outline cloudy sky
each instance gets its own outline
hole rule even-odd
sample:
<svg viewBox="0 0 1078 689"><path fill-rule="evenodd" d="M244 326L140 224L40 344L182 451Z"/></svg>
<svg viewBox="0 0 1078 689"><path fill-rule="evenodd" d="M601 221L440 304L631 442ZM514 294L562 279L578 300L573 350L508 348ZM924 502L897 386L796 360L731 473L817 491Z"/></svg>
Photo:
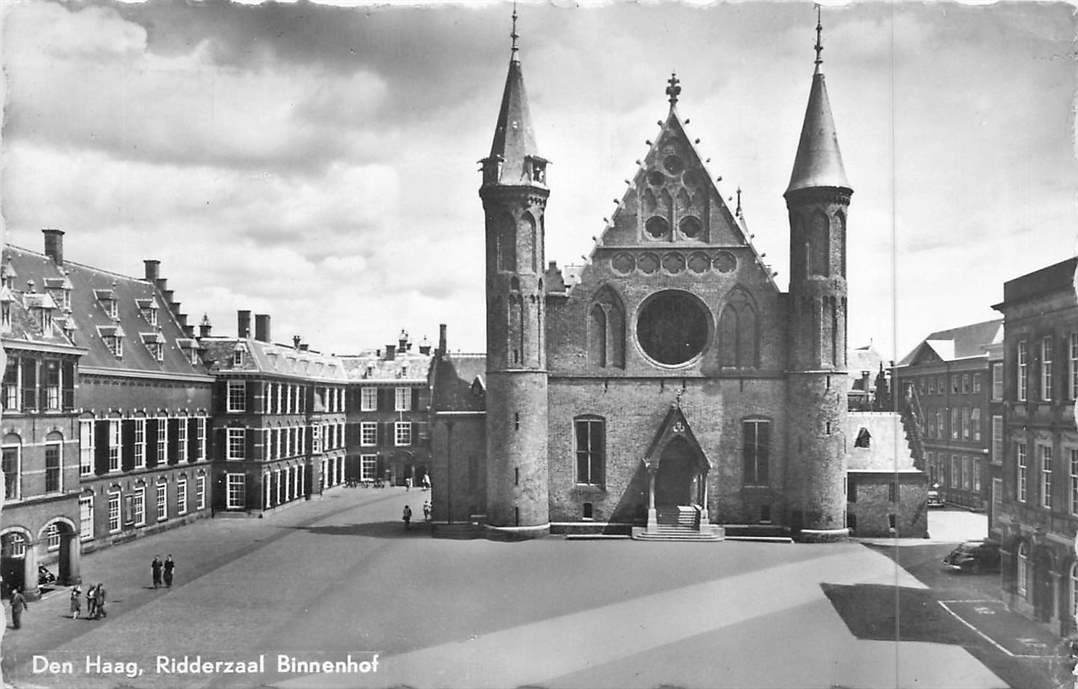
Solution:
<svg viewBox="0 0 1078 689"><path fill-rule="evenodd" d="M234 334L236 308L271 313L276 341L300 334L317 349L342 353L392 342L401 328L436 339L438 322L448 322L452 348L483 350L483 226L476 161L488 154L509 55L510 5L353 9L304 2L262 5L155 0L144 4L9 2L3 17L3 61L7 79L2 206L9 242L40 251L42 226L63 228L68 259L140 276L143 258L156 258L189 314L209 313L217 334ZM873 342L887 356L904 354L929 331L992 318L1005 280L1070 257L1078 246L1078 169L1074 157L1075 17L1067 4L984 5L865 3L824 9L824 68L853 197L849 222L850 344ZM784 201L812 72L815 14L810 3L687 5L662 3L562 7L522 3L519 10L523 68L541 153L551 160L546 259L580 264L666 112L665 81L675 69L684 85L679 108L728 197L741 185L749 228L785 288L789 242Z"/></svg>

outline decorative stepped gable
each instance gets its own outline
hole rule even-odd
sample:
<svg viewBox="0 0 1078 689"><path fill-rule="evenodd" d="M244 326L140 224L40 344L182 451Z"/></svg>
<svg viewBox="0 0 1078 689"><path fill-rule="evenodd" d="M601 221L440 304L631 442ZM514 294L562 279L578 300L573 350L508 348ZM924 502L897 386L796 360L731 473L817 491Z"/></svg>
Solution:
<svg viewBox="0 0 1078 689"><path fill-rule="evenodd" d="M763 262L762 257L748 240L745 221L740 205L740 189L737 212L732 212L715 183L715 179L697 148L697 141L690 138L676 107L681 88L677 77L672 74L666 90L670 100L670 109L658 135L643 159L589 257L589 263L625 248L646 249L658 252L668 249L730 249L751 251L752 263L766 282L778 291L772 272ZM703 265L704 256L714 264L713 269L724 273L726 269L723 253L711 251L695 254L697 265L689 264L689 269L701 273L713 267ZM619 269L618 261L629 260L615 256L614 268Z"/></svg>

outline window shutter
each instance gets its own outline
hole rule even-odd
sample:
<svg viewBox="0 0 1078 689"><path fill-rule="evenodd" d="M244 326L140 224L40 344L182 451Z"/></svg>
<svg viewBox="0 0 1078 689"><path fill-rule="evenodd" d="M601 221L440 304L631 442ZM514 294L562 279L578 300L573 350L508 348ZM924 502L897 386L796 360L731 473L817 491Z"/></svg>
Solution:
<svg viewBox="0 0 1078 689"><path fill-rule="evenodd" d="M225 412L227 408L228 389L226 380L222 378L218 378L214 383L213 403L214 411L220 413Z"/></svg>
<svg viewBox="0 0 1078 689"><path fill-rule="evenodd" d="M121 467L124 472L134 469L135 420L131 419L126 419L121 422L121 438L122 442L121 459Z"/></svg>
<svg viewBox="0 0 1078 689"><path fill-rule="evenodd" d="M394 393L393 388L379 388L378 394L379 402L379 411L393 411L394 405Z"/></svg>
<svg viewBox="0 0 1078 689"><path fill-rule="evenodd" d="M387 446L391 446L395 445L395 441L394 422L386 422L383 427L383 433L380 444Z"/></svg>
<svg viewBox="0 0 1078 689"><path fill-rule="evenodd" d="M178 451L178 447L179 423L183 420L178 418L170 418L166 420L167 426L167 431L166 435L167 441L167 450L168 456L167 461L169 465L173 465L179 462Z"/></svg>
<svg viewBox="0 0 1078 689"><path fill-rule="evenodd" d="M146 422L145 434L146 454L146 465L151 468L156 466L159 461L157 449L157 436L158 422L157 418L148 418Z"/></svg>
<svg viewBox="0 0 1078 689"><path fill-rule="evenodd" d="M197 461L199 445L197 434L197 418L190 418L186 421L188 430L187 431L188 446L187 449L187 461L192 462Z"/></svg>
<svg viewBox="0 0 1078 689"><path fill-rule="evenodd" d="M107 473L108 469L108 420L94 420L94 427L95 451L95 473L99 475Z"/></svg>
<svg viewBox="0 0 1078 689"><path fill-rule="evenodd" d="M413 387L411 391L411 407L412 411L419 411L420 409L419 399L420 395L420 391L418 387Z"/></svg>
<svg viewBox="0 0 1078 689"><path fill-rule="evenodd" d="M28 411L37 410L37 360L27 357L22 359L22 364L23 370L22 377L23 393L23 409Z"/></svg>
<svg viewBox="0 0 1078 689"><path fill-rule="evenodd" d="M75 404L75 379L76 371L74 363L66 360L63 364L63 396L62 403L63 409L68 410L74 408Z"/></svg>
<svg viewBox="0 0 1078 689"><path fill-rule="evenodd" d="M250 460L256 458L255 451L255 445L257 433L252 429L249 428L245 430L245 459Z"/></svg>
<svg viewBox="0 0 1078 689"><path fill-rule="evenodd" d="M259 391L260 382L251 380L244 380L245 405L244 408L248 413L260 413L256 408L256 397L260 398Z"/></svg>

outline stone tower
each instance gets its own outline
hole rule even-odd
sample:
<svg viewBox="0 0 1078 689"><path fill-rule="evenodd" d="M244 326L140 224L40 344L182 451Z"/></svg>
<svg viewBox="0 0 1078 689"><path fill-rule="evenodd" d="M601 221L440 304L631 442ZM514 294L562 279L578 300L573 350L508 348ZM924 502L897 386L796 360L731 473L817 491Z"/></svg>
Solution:
<svg viewBox="0 0 1078 689"><path fill-rule="evenodd" d="M844 537L845 493L846 363L847 301L846 264L846 215L852 191L845 174L821 65L820 25L818 20L815 69L790 183L785 193L790 223L790 262L787 394L788 441L786 483L788 523L808 540Z"/></svg>
<svg viewBox="0 0 1078 689"><path fill-rule="evenodd" d="M546 160L538 155L525 92L517 45L516 14L514 9L511 58L490 155L482 161L482 184L479 191L485 212L486 246L487 361L486 401L487 475L487 527L507 538L545 535L549 530L547 411L548 393L545 349L544 269L544 212L549 191L546 185Z"/></svg>

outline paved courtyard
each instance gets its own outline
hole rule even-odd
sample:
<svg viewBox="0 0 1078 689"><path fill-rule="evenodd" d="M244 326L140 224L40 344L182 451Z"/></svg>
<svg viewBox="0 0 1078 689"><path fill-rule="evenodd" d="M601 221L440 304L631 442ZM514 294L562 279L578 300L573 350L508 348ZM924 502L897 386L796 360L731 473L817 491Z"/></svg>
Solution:
<svg viewBox="0 0 1078 689"><path fill-rule="evenodd" d="M959 644L857 638L829 599L824 587L871 585L926 588L884 553L861 544L801 545L759 543L644 543L629 541L566 541L555 538L517 544L430 539L421 528L405 533L398 517L405 502L418 514L426 493L393 489L341 489L264 519L215 519L84 557L85 581L105 581L111 602L108 620L93 622L66 618L67 596L61 590L30 606L21 630L8 632L3 643L6 678L17 687L435 687L596 687L877 688L918 687L977 689L1009 686ZM207 662L248 661L256 674L158 674L157 655ZM350 653L356 664L345 673L275 672L277 653L307 661L344 661ZM176 586L165 591L150 588L149 562L156 553L172 553L178 562ZM60 673L33 673L34 654L59 664ZM101 655L103 671L86 674L86 658Z"/></svg>

